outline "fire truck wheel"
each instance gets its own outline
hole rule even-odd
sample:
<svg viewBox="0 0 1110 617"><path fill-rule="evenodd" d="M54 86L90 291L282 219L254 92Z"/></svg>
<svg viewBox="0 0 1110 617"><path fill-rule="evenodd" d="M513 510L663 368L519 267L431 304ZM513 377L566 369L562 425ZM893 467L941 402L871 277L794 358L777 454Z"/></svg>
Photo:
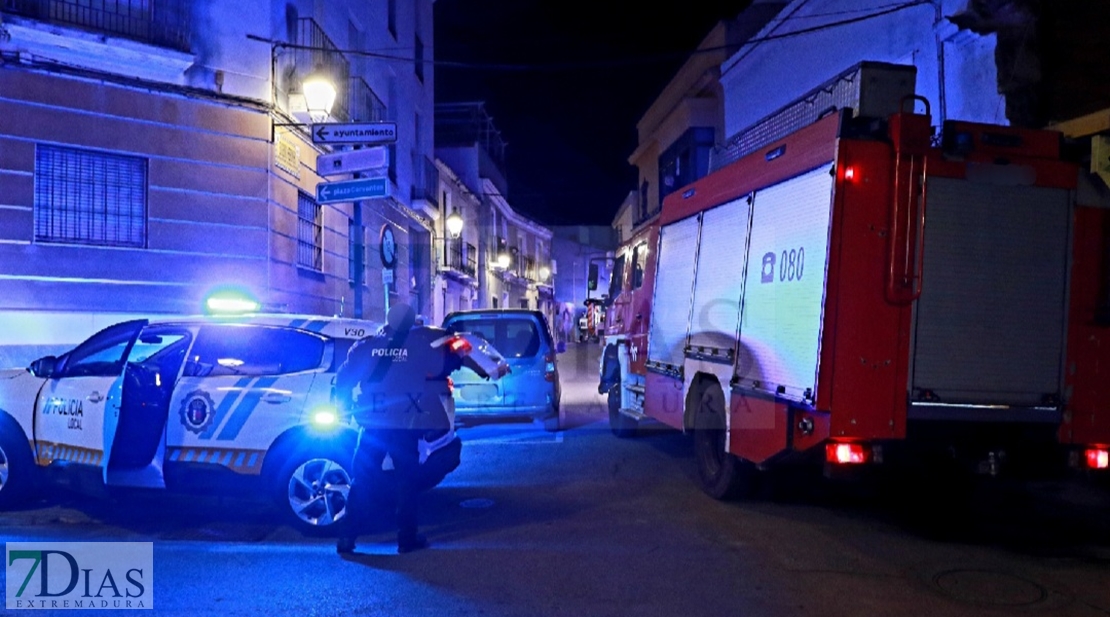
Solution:
<svg viewBox="0 0 1110 617"><path fill-rule="evenodd" d="M704 492L717 500L727 500L749 495L754 490L755 470L751 464L727 452L725 448L726 430L712 425L704 425L696 428L693 433L695 457L700 484Z"/></svg>
<svg viewBox="0 0 1110 617"><path fill-rule="evenodd" d="M627 438L635 436L638 428L638 421L624 414L620 413L620 394L619 389L620 387L619 382L609 390L608 397L609 425L614 435L620 438Z"/></svg>
<svg viewBox="0 0 1110 617"><path fill-rule="evenodd" d="M0 509L6 509L20 504L28 499L32 491L35 470L33 457L29 444L23 437L23 433L14 422L5 416L0 415Z"/></svg>

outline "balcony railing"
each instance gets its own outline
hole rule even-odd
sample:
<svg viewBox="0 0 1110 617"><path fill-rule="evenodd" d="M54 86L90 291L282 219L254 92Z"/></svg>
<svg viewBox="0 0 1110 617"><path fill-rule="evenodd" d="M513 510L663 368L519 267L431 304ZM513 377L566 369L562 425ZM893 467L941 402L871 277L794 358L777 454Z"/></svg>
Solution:
<svg viewBox="0 0 1110 617"><path fill-rule="evenodd" d="M350 66L348 61L313 18L298 18L295 40L291 41L297 48L283 50L278 57L277 65L279 70L278 87L285 95L301 92L301 83L308 76L317 72L327 77L338 89L347 88L348 92L338 91L330 116L340 121L350 121L352 112L349 107L350 85Z"/></svg>
<svg viewBox="0 0 1110 617"><path fill-rule="evenodd" d="M423 200L438 207L438 194L439 173L433 161L427 157L413 153L413 177L411 191L411 201Z"/></svg>
<svg viewBox="0 0 1110 617"><path fill-rule="evenodd" d="M0 8L3 12L45 22L69 26L134 40L184 52L191 52L191 3L187 0L0 0Z"/></svg>
<svg viewBox="0 0 1110 617"><path fill-rule="evenodd" d="M446 267L471 277L475 277L477 273L476 260L476 250L474 246L466 243L467 251L464 255L463 248L463 244L457 240L449 241Z"/></svg>
<svg viewBox="0 0 1110 617"><path fill-rule="evenodd" d="M349 120L354 121L379 122L386 120L386 106L365 81L362 77L351 77L349 83Z"/></svg>

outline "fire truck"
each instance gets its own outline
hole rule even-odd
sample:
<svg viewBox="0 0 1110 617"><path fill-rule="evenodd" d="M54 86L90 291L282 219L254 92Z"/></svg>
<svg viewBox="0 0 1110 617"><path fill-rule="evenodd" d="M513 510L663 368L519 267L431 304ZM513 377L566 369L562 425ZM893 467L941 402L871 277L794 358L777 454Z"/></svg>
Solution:
<svg viewBox="0 0 1110 617"><path fill-rule="evenodd" d="M615 258L598 391L608 396L610 428L617 436L630 437L646 419L692 434L698 477L705 492L716 498L735 497L750 489L758 471L789 465L821 470L826 477L860 477L870 472L943 466L976 473L1022 478L1077 468L1094 475L1107 468L1110 427L1104 408L1105 370L1110 357L1103 303L1107 287L1108 211L1076 202L1079 165L1066 159L1061 133L950 120L934 130L927 100L894 87L880 93L894 109L880 117L864 99L853 107L826 110L788 132L762 130L783 120L769 117L740 158L667 195L656 218L636 231Z"/></svg>

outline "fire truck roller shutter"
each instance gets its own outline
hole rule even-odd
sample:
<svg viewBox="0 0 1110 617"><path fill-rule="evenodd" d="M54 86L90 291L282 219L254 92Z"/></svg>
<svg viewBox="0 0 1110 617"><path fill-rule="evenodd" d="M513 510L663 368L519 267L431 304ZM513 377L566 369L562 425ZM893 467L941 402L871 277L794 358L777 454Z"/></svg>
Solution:
<svg viewBox="0 0 1110 617"><path fill-rule="evenodd" d="M833 178L829 163L786 181L755 192L749 249L750 265L747 269L741 319L737 371L740 386L766 390L793 400L804 400L806 391L815 392L824 305Z"/></svg>
<svg viewBox="0 0 1110 617"><path fill-rule="evenodd" d="M717 349L730 349L735 353L740 314L740 302L743 291L744 273L747 262L747 251L750 216L749 200L746 196L709 210L703 214L698 266L696 271L689 345L711 347Z"/></svg>
<svg viewBox="0 0 1110 617"><path fill-rule="evenodd" d="M921 295L916 306L911 379L911 401L925 391L933 392L941 403L1030 407L1044 405L1046 396L1058 396L1061 389L1067 304L1066 291L1070 210L1067 190L1016 185L1012 186L930 176L927 187L926 222ZM937 414L942 409L932 405L915 405L914 413Z"/></svg>
<svg viewBox="0 0 1110 617"><path fill-rule="evenodd" d="M648 360L675 366L682 366L685 356L685 346L687 341L695 270L695 258L699 233L699 217L690 217L663 227L660 233L659 253L648 343Z"/></svg>

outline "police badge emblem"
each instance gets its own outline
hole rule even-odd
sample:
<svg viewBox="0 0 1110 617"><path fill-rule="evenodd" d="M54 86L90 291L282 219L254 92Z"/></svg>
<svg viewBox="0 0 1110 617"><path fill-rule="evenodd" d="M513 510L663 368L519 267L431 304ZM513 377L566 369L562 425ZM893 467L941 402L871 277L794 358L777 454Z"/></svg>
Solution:
<svg viewBox="0 0 1110 617"><path fill-rule="evenodd" d="M186 429L198 435L211 425L214 415L214 402L207 392L198 390L190 393L183 400L180 411L181 420Z"/></svg>

